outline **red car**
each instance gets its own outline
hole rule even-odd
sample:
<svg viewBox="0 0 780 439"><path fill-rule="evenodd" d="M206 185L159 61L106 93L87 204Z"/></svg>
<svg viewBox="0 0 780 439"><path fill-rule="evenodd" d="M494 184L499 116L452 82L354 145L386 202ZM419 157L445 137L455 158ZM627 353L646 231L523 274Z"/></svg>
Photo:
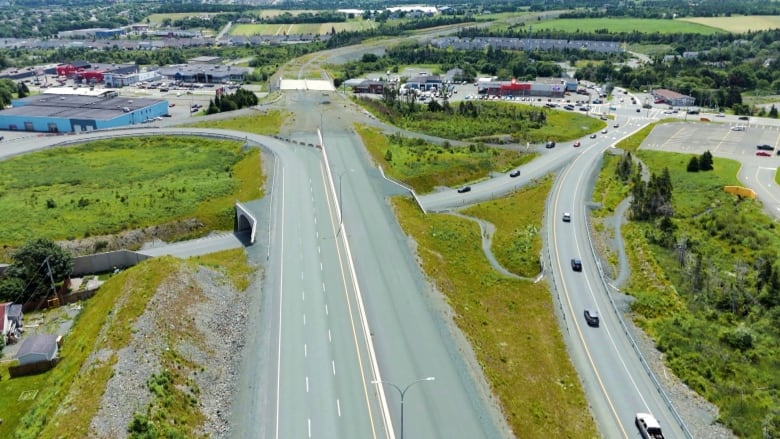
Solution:
<svg viewBox="0 0 780 439"><path fill-rule="evenodd" d="M574 141L573 147L579 147L581 146L581 142L580 141L576 141L575 143Z"/></svg>
<svg viewBox="0 0 780 439"><path fill-rule="evenodd" d="M764 151L757 151L756 154L758 156L770 157L771 155L771 153Z"/></svg>

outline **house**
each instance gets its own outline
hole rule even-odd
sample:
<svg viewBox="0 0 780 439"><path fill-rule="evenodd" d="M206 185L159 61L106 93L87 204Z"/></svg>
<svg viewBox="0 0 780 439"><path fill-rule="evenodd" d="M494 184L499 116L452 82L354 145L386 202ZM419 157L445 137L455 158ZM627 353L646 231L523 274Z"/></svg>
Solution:
<svg viewBox="0 0 780 439"><path fill-rule="evenodd" d="M382 94L384 90L385 83L381 81L367 79L358 84L352 87L355 94L363 93L378 94Z"/></svg>
<svg viewBox="0 0 780 439"><path fill-rule="evenodd" d="M421 91L442 90L442 79L437 75L421 75L414 77L410 78L406 83L406 88L412 89L416 89Z"/></svg>
<svg viewBox="0 0 780 439"><path fill-rule="evenodd" d="M17 358L20 365L32 364L42 362L47 362L57 357L58 351L57 336L49 334L41 334L37 335L31 335L25 338L21 345L17 354Z"/></svg>
<svg viewBox="0 0 780 439"><path fill-rule="evenodd" d="M22 312L22 305L19 305L11 303L2 303L0 306L0 336L5 337L6 343L11 343L18 339L21 332Z"/></svg>

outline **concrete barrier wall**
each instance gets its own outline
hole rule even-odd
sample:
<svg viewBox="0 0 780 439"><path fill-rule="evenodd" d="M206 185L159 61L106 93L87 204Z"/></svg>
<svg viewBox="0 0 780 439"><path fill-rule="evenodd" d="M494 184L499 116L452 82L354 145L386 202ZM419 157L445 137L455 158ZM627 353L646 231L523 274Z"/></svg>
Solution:
<svg viewBox="0 0 780 439"><path fill-rule="evenodd" d="M73 266L72 275L79 276L87 274L111 271L116 267L122 268L135 265L144 260L150 258L150 256L127 250L120 250L116 251L77 257L73 258Z"/></svg>

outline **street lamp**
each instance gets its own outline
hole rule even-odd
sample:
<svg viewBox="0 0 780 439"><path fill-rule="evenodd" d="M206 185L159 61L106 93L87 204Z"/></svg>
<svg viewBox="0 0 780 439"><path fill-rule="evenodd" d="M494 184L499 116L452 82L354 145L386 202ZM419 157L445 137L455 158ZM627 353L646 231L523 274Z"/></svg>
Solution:
<svg viewBox="0 0 780 439"><path fill-rule="evenodd" d="M390 382L378 380L373 380L372 383L375 384L386 384L391 386L399 392L400 396L400 420L401 418L400 427L400 439L404 439L404 398L406 393L412 386L421 382L428 381L432 381L436 378L432 376L428 377L414 381L407 385L403 390L395 384Z"/></svg>

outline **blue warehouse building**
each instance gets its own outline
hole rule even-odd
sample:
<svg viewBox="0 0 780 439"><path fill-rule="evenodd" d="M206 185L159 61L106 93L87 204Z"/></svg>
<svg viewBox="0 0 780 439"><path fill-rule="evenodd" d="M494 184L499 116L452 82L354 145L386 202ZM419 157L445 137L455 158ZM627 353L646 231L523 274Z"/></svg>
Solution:
<svg viewBox="0 0 780 439"><path fill-rule="evenodd" d="M118 97L116 92L104 90L101 94L95 95L71 94L42 94L14 100L12 108L0 111L0 130L57 133L80 132L125 127L151 121L168 113L168 100L141 98Z"/></svg>

